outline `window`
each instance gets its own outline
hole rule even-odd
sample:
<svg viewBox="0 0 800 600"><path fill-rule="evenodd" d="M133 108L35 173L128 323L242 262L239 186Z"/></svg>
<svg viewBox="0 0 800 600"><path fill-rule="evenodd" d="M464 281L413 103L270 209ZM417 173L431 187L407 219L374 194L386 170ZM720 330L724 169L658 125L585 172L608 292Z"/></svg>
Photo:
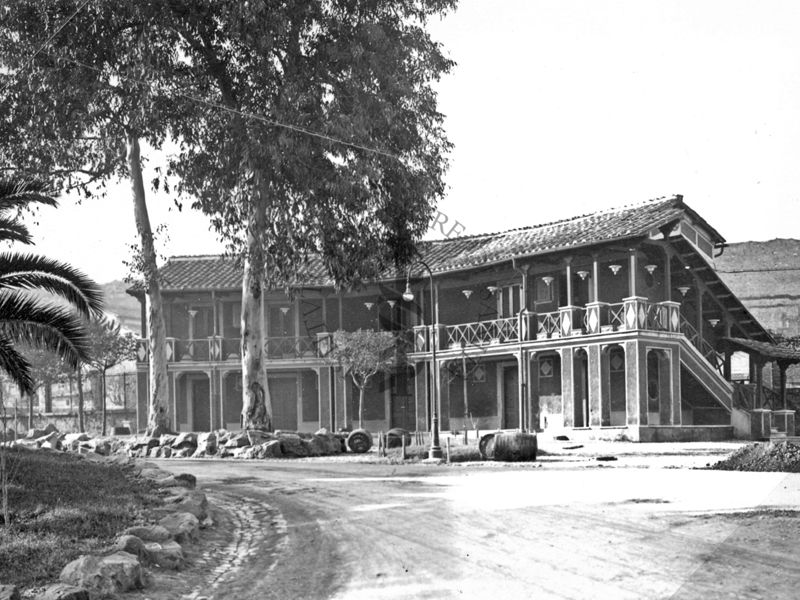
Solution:
<svg viewBox="0 0 800 600"><path fill-rule="evenodd" d="M543 279L537 277L535 280L535 303L548 303L553 301L553 284L547 285Z"/></svg>
<svg viewBox="0 0 800 600"><path fill-rule="evenodd" d="M504 318L511 317L517 315L520 311L520 284L515 284L513 285L505 286L501 288L500 298L499 317Z"/></svg>

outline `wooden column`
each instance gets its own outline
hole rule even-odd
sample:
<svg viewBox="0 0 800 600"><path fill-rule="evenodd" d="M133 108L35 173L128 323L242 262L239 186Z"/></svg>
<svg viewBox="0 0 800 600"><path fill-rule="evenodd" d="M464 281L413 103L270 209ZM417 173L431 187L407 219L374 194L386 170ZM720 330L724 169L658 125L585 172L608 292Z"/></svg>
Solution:
<svg viewBox="0 0 800 600"><path fill-rule="evenodd" d="M664 282L665 290L664 299L667 301L672 301L672 287L671 264L671 254L669 250L665 247L664 276Z"/></svg>
<svg viewBox="0 0 800 600"><path fill-rule="evenodd" d="M599 293L599 263L597 254L592 255L593 260L592 267L593 271L592 274L592 302L600 302Z"/></svg>
<svg viewBox="0 0 800 600"><path fill-rule="evenodd" d="M572 306L573 304L572 274L571 263L571 258L565 259L566 279L566 306Z"/></svg>
<svg viewBox="0 0 800 600"><path fill-rule="evenodd" d="M637 292L636 287L636 280L638 260L635 247L634 248L629 249L629 272L628 276L629 286L629 297L635 297Z"/></svg>
<svg viewBox="0 0 800 600"><path fill-rule="evenodd" d="M787 389L786 391L787 383L787 369L789 365L786 361L778 360L777 362L779 370L780 384L780 388L781 406L783 410L788 410L787 401Z"/></svg>

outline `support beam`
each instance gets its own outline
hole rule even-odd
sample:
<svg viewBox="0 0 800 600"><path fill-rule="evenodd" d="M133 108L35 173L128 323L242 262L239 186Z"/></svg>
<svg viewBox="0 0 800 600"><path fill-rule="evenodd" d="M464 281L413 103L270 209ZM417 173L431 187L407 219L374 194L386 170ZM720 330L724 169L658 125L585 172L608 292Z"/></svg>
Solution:
<svg viewBox="0 0 800 600"><path fill-rule="evenodd" d="M591 302L599 302L599 267L598 254L593 252L592 257L592 297Z"/></svg>
<svg viewBox="0 0 800 600"><path fill-rule="evenodd" d="M571 263L571 258L565 258L566 285L566 306L572 306L573 304L572 274Z"/></svg>

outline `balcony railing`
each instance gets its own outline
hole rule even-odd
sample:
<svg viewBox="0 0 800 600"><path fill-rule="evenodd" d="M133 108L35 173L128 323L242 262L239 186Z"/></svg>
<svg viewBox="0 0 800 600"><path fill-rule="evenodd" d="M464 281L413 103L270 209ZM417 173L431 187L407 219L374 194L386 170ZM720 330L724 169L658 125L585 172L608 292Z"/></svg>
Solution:
<svg viewBox="0 0 800 600"><path fill-rule="evenodd" d="M486 344L498 344L519 341L519 317L514 317L448 326L446 328L446 342L448 347L453 348Z"/></svg>

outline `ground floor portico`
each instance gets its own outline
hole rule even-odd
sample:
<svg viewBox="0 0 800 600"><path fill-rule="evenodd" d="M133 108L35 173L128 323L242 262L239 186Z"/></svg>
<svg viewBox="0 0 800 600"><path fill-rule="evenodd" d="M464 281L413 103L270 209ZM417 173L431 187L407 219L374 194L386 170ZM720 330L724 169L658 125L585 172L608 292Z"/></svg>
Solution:
<svg viewBox="0 0 800 600"><path fill-rule="evenodd" d="M730 387L679 334L645 332L622 332L618 334L545 339L518 344L441 349L434 360L428 352L411 353L407 364L390 373L375 376L364 397L364 427L374 432L395 427L423 431L431 429L433 404L435 400L441 431L516 429L607 439L720 439L731 436ZM339 368L321 360L269 366L268 377L274 429L312 432L322 427L334 430L358 428L358 391ZM177 431L239 429L242 400L241 367L234 363L223 365L170 364L169 377L170 405ZM140 415L146 415L147 373L141 370L139 390ZM706 370L698 378L698 365L706 365Z"/></svg>

